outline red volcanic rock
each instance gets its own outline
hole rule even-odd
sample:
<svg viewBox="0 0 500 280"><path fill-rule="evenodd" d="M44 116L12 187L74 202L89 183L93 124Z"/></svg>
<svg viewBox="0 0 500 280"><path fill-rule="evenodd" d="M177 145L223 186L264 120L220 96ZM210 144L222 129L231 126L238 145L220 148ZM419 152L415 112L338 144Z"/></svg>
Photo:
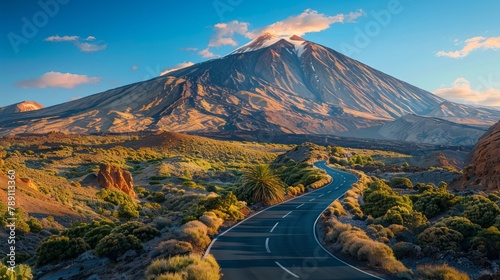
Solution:
<svg viewBox="0 0 500 280"><path fill-rule="evenodd" d="M133 180L130 172L122 169L120 167L108 164L101 164L97 177L97 180L100 186L105 189L118 190L123 192L134 198L137 197L133 188Z"/></svg>
<svg viewBox="0 0 500 280"><path fill-rule="evenodd" d="M494 191L500 190L500 122L491 127L481 138L473 150L471 157L471 166L466 171L464 177L465 185L471 188L476 188L481 190Z"/></svg>

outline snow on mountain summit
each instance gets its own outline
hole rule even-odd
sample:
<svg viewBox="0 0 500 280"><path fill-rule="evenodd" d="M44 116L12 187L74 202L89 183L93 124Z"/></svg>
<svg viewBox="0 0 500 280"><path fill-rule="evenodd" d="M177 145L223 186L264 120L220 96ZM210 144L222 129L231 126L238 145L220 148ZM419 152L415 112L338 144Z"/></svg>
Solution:
<svg viewBox="0 0 500 280"><path fill-rule="evenodd" d="M296 35L289 37L288 36L284 37L275 35L267 33L258 37L246 44L238 48L229 54L230 55L234 54L238 54L255 51L261 49L269 47L283 40L293 45L298 56L300 57L304 51L307 41L300 37Z"/></svg>

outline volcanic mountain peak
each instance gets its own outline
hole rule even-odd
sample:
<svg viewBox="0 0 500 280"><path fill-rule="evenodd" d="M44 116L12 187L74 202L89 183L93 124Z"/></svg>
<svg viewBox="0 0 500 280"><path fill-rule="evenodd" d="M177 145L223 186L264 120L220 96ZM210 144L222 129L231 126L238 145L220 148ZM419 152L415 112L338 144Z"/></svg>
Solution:
<svg viewBox="0 0 500 280"><path fill-rule="evenodd" d="M301 41L306 41L304 39L296 35L294 35L290 37L290 40Z"/></svg>
<svg viewBox="0 0 500 280"><path fill-rule="evenodd" d="M235 54L239 54L254 51L272 46L281 41L285 41L293 45L298 56L300 57L304 50L305 45L307 41L300 37L296 35L289 37L287 36L285 37L274 35L270 33L265 33L230 53L230 55Z"/></svg>
<svg viewBox="0 0 500 280"><path fill-rule="evenodd" d="M381 125L406 115L411 114L445 118L463 123L472 117L476 123L500 119L500 112L463 105L446 104L447 110L442 109L444 99L395 78L321 45L308 41L303 41L297 36L283 38L269 34L264 34L229 55L190 66L150 80L113 89L77 100L31 112L3 115L0 119L0 134L42 133L54 130L76 133L123 132L157 130L180 132L261 131L301 134L332 134ZM422 122L413 122L417 126Z"/></svg>

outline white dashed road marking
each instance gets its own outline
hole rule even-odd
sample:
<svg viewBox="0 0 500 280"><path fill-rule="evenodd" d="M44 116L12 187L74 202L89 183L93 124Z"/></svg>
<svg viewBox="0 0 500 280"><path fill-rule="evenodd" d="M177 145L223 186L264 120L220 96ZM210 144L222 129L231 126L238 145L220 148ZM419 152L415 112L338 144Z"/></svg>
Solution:
<svg viewBox="0 0 500 280"><path fill-rule="evenodd" d="M276 227L279 223L278 221L272 228L270 231L272 233Z"/></svg>
<svg viewBox="0 0 500 280"><path fill-rule="evenodd" d="M276 261L275 262L276 264L285 271L291 275L296 278L299 278L299 276L293 273L289 270Z"/></svg>
<svg viewBox="0 0 500 280"><path fill-rule="evenodd" d="M282 217L282 218L286 218L288 215L292 213L292 211L289 212Z"/></svg>

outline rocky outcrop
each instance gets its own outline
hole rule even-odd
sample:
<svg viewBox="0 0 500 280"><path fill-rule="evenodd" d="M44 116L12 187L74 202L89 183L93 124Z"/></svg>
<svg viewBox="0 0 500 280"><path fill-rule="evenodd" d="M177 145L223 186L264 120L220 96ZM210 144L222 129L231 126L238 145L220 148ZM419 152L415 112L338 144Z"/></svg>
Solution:
<svg viewBox="0 0 500 280"><path fill-rule="evenodd" d="M481 138L471 153L471 163L469 167L465 169L462 185L468 189L476 189L490 191L496 191L500 190L500 122L491 127Z"/></svg>
<svg viewBox="0 0 500 280"><path fill-rule="evenodd" d="M101 164L97 177L97 180L100 186L105 189L118 190L123 192L134 198L137 197L133 188L133 181L132 176L130 172L122 169L120 167L108 164Z"/></svg>

